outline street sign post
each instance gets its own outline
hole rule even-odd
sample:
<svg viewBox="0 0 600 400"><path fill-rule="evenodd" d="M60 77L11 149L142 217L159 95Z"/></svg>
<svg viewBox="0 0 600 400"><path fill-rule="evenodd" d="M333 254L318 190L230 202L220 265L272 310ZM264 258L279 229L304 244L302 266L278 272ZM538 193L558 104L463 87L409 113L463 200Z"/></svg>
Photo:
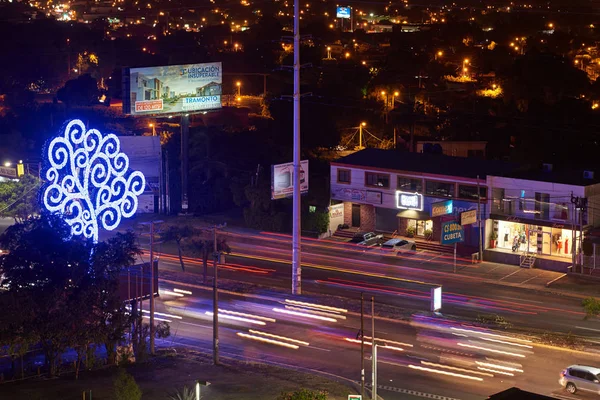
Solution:
<svg viewBox="0 0 600 400"><path fill-rule="evenodd" d="M348 400L362 400L362 395L358 395L350 394L348 396Z"/></svg>
<svg viewBox="0 0 600 400"><path fill-rule="evenodd" d="M454 244L454 272L456 272L456 263L457 243L464 241L464 231L461 225L454 221L450 221L442 224L441 229L441 233L440 244Z"/></svg>

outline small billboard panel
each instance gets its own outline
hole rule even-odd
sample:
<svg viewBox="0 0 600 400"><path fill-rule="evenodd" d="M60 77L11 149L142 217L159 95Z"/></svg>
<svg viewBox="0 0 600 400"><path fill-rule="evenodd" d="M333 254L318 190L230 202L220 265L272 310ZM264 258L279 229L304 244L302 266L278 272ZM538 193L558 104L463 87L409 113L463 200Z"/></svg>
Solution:
<svg viewBox="0 0 600 400"><path fill-rule="evenodd" d="M451 200L447 200L439 202L438 202L431 204L431 217L435 217L450 214L454 213L453 212L453 201Z"/></svg>
<svg viewBox="0 0 600 400"><path fill-rule="evenodd" d="M123 107L123 113L133 115L144 115L197 112L221 108L222 82L222 64L220 62L208 63L137 68L130 68L124 72L124 92L130 96L124 96Z"/></svg>
<svg viewBox="0 0 600 400"><path fill-rule="evenodd" d="M465 211L460 214L461 220L461 225L464 225L463 226L475 223L477 220L477 210L473 209L475 210L471 210Z"/></svg>
<svg viewBox="0 0 600 400"><path fill-rule="evenodd" d="M294 181L293 176L293 169L294 171L293 163L286 163L284 164L274 165L271 167L272 171L271 184L271 198L274 200L293 196L293 185ZM308 160L302 160L300 166L300 171L299 175L300 181L300 191L302 195L308 192Z"/></svg>
<svg viewBox="0 0 600 400"><path fill-rule="evenodd" d="M448 222L442 223L441 228L441 235L440 244L452 244L462 242L464 241L464 232L463 228L460 224L455 221Z"/></svg>
<svg viewBox="0 0 600 400"><path fill-rule="evenodd" d="M396 191L396 207L400 209L416 210L421 211L423 210L423 195L416 192L412 192Z"/></svg>
<svg viewBox="0 0 600 400"><path fill-rule="evenodd" d="M338 6L336 10L336 17L339 18L350 19L351 17L351 7L347 6Z"/></svg>

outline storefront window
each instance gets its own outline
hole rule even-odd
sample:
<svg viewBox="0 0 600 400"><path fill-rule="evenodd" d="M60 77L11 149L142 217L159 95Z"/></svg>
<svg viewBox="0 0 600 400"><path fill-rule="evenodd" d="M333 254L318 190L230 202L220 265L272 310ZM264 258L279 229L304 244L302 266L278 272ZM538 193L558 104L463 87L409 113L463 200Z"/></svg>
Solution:
<svg viewBox="0 0 600 400"><path fill-rule="evenodd" d="M477 190L477 186L473 185L459 185L459 192L458 197L461 198L473 200L478 200ZM483 186L479 186L479 192L482 200L487 198L487 187Z"/></svg>
<svg viewBox="0 0 600 400"><path fill-rule="evenodd" d="M433 229L433 221L431 220L421 220L409 219L407 222L407 228L411 228L415 230L415 235L418 236L425 236L425 232L428 231L432 231Z"/></svg>
<svg viewBox="0 0 600 400"><path fill-rule="evenodd" d="M523 224L518 222L498 221L498 238L497 247L517 252L521 252L528 251L532 253L537 253L538 249L538 226ZM542 227L541 233L542 237L541 244L541 255L571 258L573 241L572 231L567 229L559 228ZM578 231L576 232L575 241L577 246Z"/></svg>
<svg viewBox="0 0 600 400"><path fill-rule="evenodd" d="M426 181L426 194L429 195L441 197L454 197L454 193L455 185L454 183L450 183L434 181Z"/></svg>
<svg viewBox="0 0 600 400"><path fill-rule="evenodd" d="M400 176L397 176L397 190L408 192L413 192L422 193L423 188L422 179L418 179Z"/></svg>

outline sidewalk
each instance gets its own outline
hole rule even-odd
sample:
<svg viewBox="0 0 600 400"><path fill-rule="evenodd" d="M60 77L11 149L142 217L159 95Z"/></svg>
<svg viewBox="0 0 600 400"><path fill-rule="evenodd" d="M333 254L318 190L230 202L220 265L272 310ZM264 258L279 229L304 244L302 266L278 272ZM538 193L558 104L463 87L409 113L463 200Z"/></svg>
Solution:
<svg viewBox="0 0 600 400"><path fill-rule="evenodd" d="M431 271L440 274L460 275L486 283L553 293L559 295L583 299L592 296L600 296L600 280L594 277L572 274L566 274L548 270L520 268L519 266L484 261L480 263L473 264L470 259L457 258L457 273L453 272L453 259L451 255L426 251L417 253L414 260L404 267ZM202 218L194 217L141 215L136 218L124 221L118 231L132 229L137 223L160 219L167 225L179 223L201 227L210 227L215 221L208 221ZM279 233L257 231L252 229L228 225L224 231L234 233L240 236L260 236L267 241L275 241L280 245L289 239L291 244L291 235ZM323 239L303 238L303 244L306 248L336 245L343 243L336 239ZM235 237L230 239L231 244L235 244Z"/></svg>

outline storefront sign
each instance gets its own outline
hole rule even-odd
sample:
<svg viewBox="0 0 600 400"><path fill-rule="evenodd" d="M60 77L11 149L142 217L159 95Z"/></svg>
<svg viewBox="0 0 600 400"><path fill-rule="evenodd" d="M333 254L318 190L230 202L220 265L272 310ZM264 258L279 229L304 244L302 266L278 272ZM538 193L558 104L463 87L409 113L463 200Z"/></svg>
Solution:
<svg viewBox="0 0 600 400"><path fill-rule="evenodd" d="M17 172L16 168L6 167L0 166L0 176L11 178L17 178Z"/></svg>
<svg viewBox="0 0 600 400"><path fill-rule="evenodd" d="M441 234L441 241L440 239L441 244L451 244L465 241L464 240L464 231L461 225L454 221L449 221L451 222L446 222L442 224L441 229L442 233Z"/></svg>
<svg viewBox="0 0 600 400"><path fill-rule="evenodd" d="M405 209L423 211L423 196L417 192L413 193L400 191L396 191L396 207L401 209Z"/></svg>
<svg viewBox="0 0 600 400"><path fill-rule="evenodd" d="M366 201L369 203L378 204L382 204L382 192L377 191L373 191L367 190L366 193Z"/></svg>
<svg viewBox="0 0 600 400"><path fill-rule="evenodd" d="M465 211L460 214L461 220L461 225L463 226L475 223L477 220L477 210L468 210L470 211Z"/></svg>
<svg viewBox="0 0 600 400"><path fill-rule="evenodd" d="M435 217L450 214L454 213L453 212L453 201L451 200L448 200L440 202L434 203L431 206L431 217Z"/></svg>

